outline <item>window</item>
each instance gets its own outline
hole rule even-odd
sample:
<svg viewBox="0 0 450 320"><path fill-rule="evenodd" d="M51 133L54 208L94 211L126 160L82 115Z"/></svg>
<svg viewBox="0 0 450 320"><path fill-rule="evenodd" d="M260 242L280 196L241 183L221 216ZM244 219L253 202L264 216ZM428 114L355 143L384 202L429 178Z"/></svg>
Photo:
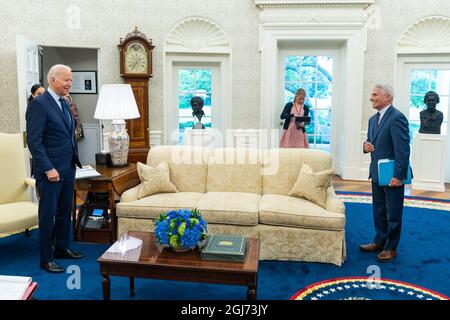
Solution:
<svg viewBox="0 0 450 320"><path fill-rule="evenodd" d="M201 120L205 127L211 127L212 75L212 69L190 68L180 68L178 71L178 114L179 144L184 144L184 134L185 128L192 128L198 119L192 115L192 110L190 100L195 96L200 96L204 102L203 110L205 115Z"/></svg>
<svg viewBox="0 0 450 320"><path fill-rule="evenodd" d="M294 98L296 90L300 88L304 88L307 94L305 104L310 108L311 124L307 126L306 131L310 148L322 149L330 152L330 143L332 116L332 97L333 75L333 58L329 56L294 56L290 55L285 57L285 87L284 85L285 93L284 97L285 103L292 102Z"/></svg>
<svg viewBox="0 0 450 320"><path fill-rule="evenodd" d="M420 112L426 108L426 107L423 101L425 94L429 91L435 91L440 97L440 102L437 106L437 110L443 111L444 119L441 128L441 134L447 134L447 126L449 105L450 85L450 70L436 69L413 69L411 72L411 80L409 94L409 102L410 108L409 113L410 131L411 143L415 134L418 133L420 125Z"/></svg>

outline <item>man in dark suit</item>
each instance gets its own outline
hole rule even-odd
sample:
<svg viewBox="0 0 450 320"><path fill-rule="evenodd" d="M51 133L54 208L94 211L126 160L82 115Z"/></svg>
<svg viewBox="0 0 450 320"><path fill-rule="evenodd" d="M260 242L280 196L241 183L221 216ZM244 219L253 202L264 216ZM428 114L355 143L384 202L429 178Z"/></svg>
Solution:
<svg viewBox="0 0 450 320"><path fill-rule="evenodd" d="M373 88L370 100L378 113L369 119L368 132L368 138L363 145L363 153L371 153L370 174L368 179L372 178L373 213L376 234L372 243L359 246L363 252L380 252L377 257L378 262L388 262L395 258L400 238L404 197L404 186L402 181L407 178L408 163L410 155L410 148L409 143L410 139L408 121L404 115L392 105L393 97L393 91L389 86L378 85ZM378 186L378 159L386 159L395 160L394 173L389 186Z"/></svg>
<svg viewBox="0 0 450 320"><path fill-rule="evenodd" d="M32 100L26 113L27 143L32 155L33 170L36 181L36 186L40 194L39 209L40 268L52 272L64 272L64 268L60 267L53 259L58 258L80 259L84 256L69 249L69 238L71 227L71 213L75 175L75 164L81 168L81 164L79 160L75 135L75 120L72 116L68 106L63 97L69 93L72 85L72 73L69 67L62 65L55 65L49 70L48 77L49 86L45 93Z"/></svg>

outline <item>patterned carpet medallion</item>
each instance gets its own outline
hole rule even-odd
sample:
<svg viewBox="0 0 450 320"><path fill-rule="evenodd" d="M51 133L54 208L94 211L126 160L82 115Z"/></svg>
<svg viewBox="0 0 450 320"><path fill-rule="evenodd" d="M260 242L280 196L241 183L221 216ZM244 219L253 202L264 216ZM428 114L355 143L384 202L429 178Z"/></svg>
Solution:
<svg viewBox="0 0 450 320"><path fill-rule="evenodd" d="M331 279L315 283L301 290L289 299L292 300L449 300L449 297L427 289L408 283L386 279L380 279L369 281L367 277L347 277L343 278Z"/></svg>

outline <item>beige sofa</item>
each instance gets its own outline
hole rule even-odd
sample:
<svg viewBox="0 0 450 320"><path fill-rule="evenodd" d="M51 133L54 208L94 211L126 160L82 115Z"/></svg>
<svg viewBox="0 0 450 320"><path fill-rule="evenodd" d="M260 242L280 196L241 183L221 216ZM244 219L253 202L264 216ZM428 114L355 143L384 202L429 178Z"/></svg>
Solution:
<svg viewBox="0 0 450 320"><path fill-rule="evenodd" d="M150 149L146 163L153 167L164 161L168 160L170 171L170 180L180 192L156 194L138 199L138 186L124 192L117 206L118 228L119 235L130 230L143 231L154 231L153 220L163 212L181 208L198 208L208 223L208 233L213 234L238 234L260 239L260 260L287 260L330 263L340 266L345 259L345 208L342 202L336 195L331 185L328 189L325 209L305 199L288 196L289 192L296 181L303 161L307 162L315 172L330 169L332 162L330 155L324 151L304 149L276 149L261 151L250 149L212 149L183 146L160 146Z"/></svg>

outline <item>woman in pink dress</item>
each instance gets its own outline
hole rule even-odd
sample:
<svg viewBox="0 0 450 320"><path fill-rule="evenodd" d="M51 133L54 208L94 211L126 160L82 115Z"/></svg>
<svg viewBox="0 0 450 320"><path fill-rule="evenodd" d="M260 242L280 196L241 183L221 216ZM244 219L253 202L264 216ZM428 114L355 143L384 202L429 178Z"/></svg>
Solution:
<svg viewBox="0 0 450 320"><path fill-rule="evenodd" d="M309 108L306 106L304 104L306 93L304 89L301 88L296 91L294 102L290 102L286 104L280 117L285 120L284 124L283 129L285 129L281 137L280 142L280 148L309 148L308 139L306 135L305 122L301 122L298 129L295 121L296 117L307 116L309 115Z"/></svg>

